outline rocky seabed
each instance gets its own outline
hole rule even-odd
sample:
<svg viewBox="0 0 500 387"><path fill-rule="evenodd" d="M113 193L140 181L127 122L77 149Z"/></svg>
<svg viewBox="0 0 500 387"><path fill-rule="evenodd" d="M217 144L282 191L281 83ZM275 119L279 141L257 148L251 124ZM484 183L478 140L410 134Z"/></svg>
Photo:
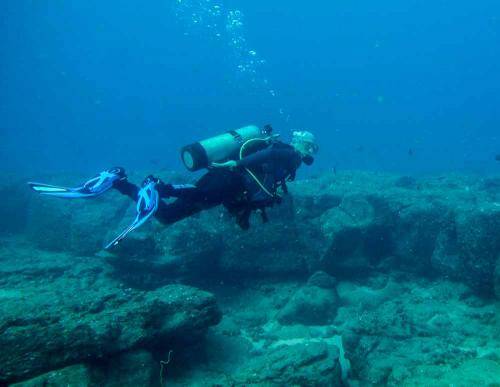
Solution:
<svg viewBox="0 0 500 387"><path fill-rule="evenodd" d="M0 213L0 385L33 386L258 386L380 386L500 386L500 177L454 176L413 177L363 172L342 172L294 182L282 204L269 210L270 223L263 224L255 215L250 231L241 231L223 208L216 208L166 228L154 221L138 230L115 249L106 252L101 248L127 225L135 215L132 202L113 191L93 200L67 201L33 195L19 179L4 175L0 189L5 201ZM73 183L83 176L45 176L47 183ZM164 172L164 180L184 178Z"/></svg>

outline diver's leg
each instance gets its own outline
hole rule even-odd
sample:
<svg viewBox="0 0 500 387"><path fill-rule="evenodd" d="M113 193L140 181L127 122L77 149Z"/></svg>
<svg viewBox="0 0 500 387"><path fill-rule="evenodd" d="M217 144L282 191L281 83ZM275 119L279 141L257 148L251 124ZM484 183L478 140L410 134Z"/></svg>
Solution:
<svg viewBox="0 0 500 387"><path fill-rule="evenodd" d="M155 215L156 219L164 225L168 225L172 224L189 217L202 211L214 207L221 203L212 203L211 205L207 205L199 202L192 201L187 199L180 198L169 204L161 201Z"/></svg>
<svg viewBox="0 0 500 387"><path fill-rule="evenodd" d="M203 210L222 204L244 190L241 178L238 174L230 172L223 172L215 173L209 172L200 179L195 186L179 186L163 183L157 178L149 176L145 179L140 188L124 179L113 185L118 191L137 202L136 208L137 214L134 222L113 240L104 248L115 246L121 241L132 231L139 227L151 217L155 216L161 223L168 225L193 215ZM174 197L178 197L176 201L168 204L162 201L161 198Z"/></svg>
<svg viewBox="0 0 500 387"><path fill-rule="evenodd" d="M195 198L198 194L198 189L195 185L187 184L182 184L178 185L174 184L164 184L160 179L153 178L157 181L156 188L160 198ZM141 188L127 180L122 180L116 182L112 187L123 195L127 196L137 203L139 192Z"/></svg>
<svg viewBox="0 0 500 387"><path fill-rule="evenodd" d="M226 199L230 199L243 190L243 183L240 175L233 172L216 170L218 171L211 171L202 176L195 184L170 184L162 182L161 180L152 176L148 176L149 179L156 181L156 188L160 198L174 198L185 199L194 202L213 203L217 204ZM122 194L132 198L130 199L137 201L140 189L141 188L125 179L114 183L113 187Z"/></svg>
<svg viewBox="0 0 500 387"><path fill-rule="evenodd" d="M113 188L115 189L122 194L127 196L130 198L135 202L138 200L138 193L140 189L138 186L132 183L127 180L121 180L119 181L118 181L113 184Z"/></svg>
<svg viewBox="0 0 500 387"><path fill-rule="evenodd" d="M168 184L160 182L157 188L161 198L190 198L198 192L198 188L196 185L188 184Z"/></svg>
<svg viewBox="0 0 500 387"><path fill-rule="evenodd" d="M210 171L204 175L197 181L195 185L188 184L184 185L178 185L159 183L158 190L161 198L165 198L174 197L200 203L204 205L218 205L225 201L233 199L244 191L244 185L243 180L240 174L231 171L223 170Z"/></svg>
<svg viewBox="0 0 500 387"><path fill-rule="evenodd" d="M160 198L194 198L199 195L198 189L195 185L187 184L183 184L179 185L175 184L165 184L160 179L156 179L157 182L156 187ZM140 187L126 180L116 182L113 186L117 191L137 202L140 189Z"/></svg>
<svg viewBox="0 0 500 387"><path fill-rule="evenodd" d="M200 179L195 186L177 186L163 183L157 178L149 176L145 179L140 188L126 181L116 184L115 188L137 202L136 210L137 214L134 222L105 247L108 248L116 245L132 231L139 227L151 217L155 216L162 224L169 225L206 209L211 208L224 203L242 189L239 179L233 173L213 173L209 172ZM167 204L160 199L174 196L179 196L175 202Z"/></svg>
<svg viewBox="0 0 500 387"><path fill-rule="evenodd" d="M234 198L244 189L240 175L230 171L211 171L201 177L195 185L179 185L161 184L159 188L160 197L177 197L177 200L168 204L161 202L156 213L156 218L162 223L168 225L176 222L200 212L200 211L212 208Z"/></svg>

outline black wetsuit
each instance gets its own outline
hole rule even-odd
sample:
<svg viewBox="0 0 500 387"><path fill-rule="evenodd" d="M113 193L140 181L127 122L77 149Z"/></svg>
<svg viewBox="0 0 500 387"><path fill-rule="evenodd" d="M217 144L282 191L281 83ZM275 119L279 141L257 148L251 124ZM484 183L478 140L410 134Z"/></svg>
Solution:
<svg viewBox="0 0 500 387"><path fill-rule="evenodd" d="M178 198L170 204L161 201L155 216L161 223L171 224L204 210L220 205L224 205L230 213L236 216L240 226L245 229L249 227L248 219L252 210L263 210L280 200L276 195L272 197L261 188L245 169L251 170L268 191L274 195L279 185L286 191L286 181L294 180L296 171L301 163L301 157L292 146L279 142L275 142L265 149L252 154L236 162L237 166L234 170L222 169L214 169L209 171L198 180L195 185L176 185L160 182L157 188L161 198ZM139 188L126 180L116 182L114 188L136 201ZM266 220L264 211L262 220Z"/></svg>

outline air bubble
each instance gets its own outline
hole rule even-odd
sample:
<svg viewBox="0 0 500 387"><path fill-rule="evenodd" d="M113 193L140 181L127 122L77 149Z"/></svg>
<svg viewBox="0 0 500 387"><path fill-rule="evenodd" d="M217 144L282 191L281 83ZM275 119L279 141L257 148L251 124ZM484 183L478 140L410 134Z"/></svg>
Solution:
<svg viewBox="0 0 500 387"><path fill-rule="evenodd" d="M233 71L241 78L237 83L241 85L243 80L253 91L265 96L277 97L276 91L271 88L268 80L262 76L262 68L267 62L247 43L244 19L244 13L237 9L231 9L225 8L221 0L176 0L173 4L173 11L177 19L184 24L187 30L184 34L192 36L196 35L223 42L227 45ZM282 108L278 111L283 118L286 113Z"/></svg>

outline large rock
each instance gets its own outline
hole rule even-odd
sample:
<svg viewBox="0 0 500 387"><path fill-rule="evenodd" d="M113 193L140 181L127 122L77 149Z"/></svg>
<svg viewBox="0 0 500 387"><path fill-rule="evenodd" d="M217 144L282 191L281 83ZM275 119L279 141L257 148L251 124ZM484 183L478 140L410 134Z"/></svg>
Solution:
<svg viewBox="0 0 500 387"><path fill-rule="evenodd" d="M362 286L357 286L349 282L340 283L337 287L340 300L343 305L358 307L363 311L368 311L376 309L382 304L396 295L401 291L392 281L389 281L380 287L375 288Z"/></svg>
<svg viewBox="0 0 500 387"><path fill-rule="evenodd" d="M486 359L471 359L464 362L457 367L452 367L445 365L422 365L411 373L407 371L399 374L393 371L390 375L387 382L387 386L399 386L403 385L408 386L496 386L500 385L500 363Z"/></svg>
<svg viewBox="0 0 500 387"><path fill-rule="evenodd" d="M53 387L65 386L86 387L94 386L113 387L122 387L153 386L158 384L158 379L159 367L149 352L142 350L143 351L128 352L124 353L105 361L74 365L48 372L31 379L11 385L17 387L38 387L42 386Z"/></svg>
<svg viewBox="0 0 500 387"><path fill-rule="evenodd" d="M468 284L476 290L492 294L495 266L500 248L500 206L491 204L489 205L483 205L478 208L466 209L457 216L457 238L461 257L463 264L463 271L460 276Z"/></svg>
<svg viewBox="0 0 500 387"><path fill-rule="evenodd" d="M428 273L431 266L431 259L436 246L436 241L440 233L452 220L451 216L447 207L438 203L428 203L422 200L417 202L406 208L400 211L393 236L394 244L394 253L406 269L423 273Z"/></svg>
<svg viewBox="0 0 500 387"><path fill-rule="evenodd" d="M318 255L310 245L305 237L306 230L303 224L295 222L295 206L291 197L286 197L281 204L268 210L269 222L264 224L257 213L252 215L253 227L246 231L242 231L234 224L234 220L225 224L223 231L225 248L220 259L220 268L224 273L265 276L302 275L308 271L308 267Z"/></svg>
<svg viewBox="0 0 500 387"><path fill-rule="evenodd" d="M499 249L498 178L482 179L460 176L444 176L420 179L367 172L344 172L337 174L325 174L319 177L290 184L291 195L269 212L270 223L262 225L256 214L252 219L253 227L248 231L241 231L223 208L214 209L168 227L153 221L131 234L120 247L110 252L120 258L112 262L121 278L132 286L143 288L161 287L173 277L186 276L197 278L232 279L236 277L296 276L305 277L318 270L323 270L340 278L366 276L375 271L405 270L425 275L436 274L465 282L481 293L493 294L496 253ZM63 201L52 198L32 196L25 207L16 204L15 208L29 208L15 229L27 224L25 236L39 247L55 251L69 251L74 254L91 255L101 250L102 246L124 228L133 219L133 206L129 199L112 192L100 198L87 201ZM62 183L81 181L81 177L62 176L48 181ZM171 181L173 175L169 174L165 180Z"/></svg>
<svg viewBox="0 0 500 387"><path fill-rule="evenodd" d="M498 332L500 328L498 321L497 305L473 295L467 286L455 282L440 280L426 280L414 276L409 280L401 282L384 279L365 281L372 284L340 283L338 287L339 294L344 306L339 309L335 324L336 328L343 332L345 347L352 365L354 377L361 380L361 385L407 385L411 386L430 385L422 380L418 383L406 383L405 379L414 372L416 377L420 373L418 369L424 365L432 365L442 370L449 366L453 369L459 364L470 358L487 358L498 362L499 358ZM479 382L482 378L480 374L472 375L477 382L464 385L486 385ZM435 385L448 385L453 383L438 383Z"/></svg>
<svg viewBox="0 0 500 387"><path fill-rule="evenodd" d="M91 371L88 366L81 364L77 364L43 374L31 379L18 383L12 384L12 387L58 387L62 386L83 387L88 387L93 385Z"/></svg>
<svg viewBox="0 0 500 387"><path fill-rule="evenodd" d="M456 279L460 279L463 269L463 262L457 238L456 222L454 220L443 226L438 232L435 241L435 246L430 259L431 268L442 276Z"/></svg>
<svg viewBox="0 0 500 387"><path fill-rule="evenodd" d="M271 350L267 351L264 355L255 357L245 369L239 372L234 381L239 384L246 385L272 385L291 386L295 385L308 386L341 386L341 371L339 361L339 351L337 347L328 345L321 342L311 342L292 345L283 345Z"/></svg>
<svg viewBox="0 0 500 387"><path fill-rule="evenodd" d="M112 191L101 197L91 199L65 200L58 198L38 196L32 196L29 203L26 236L36 247L48 250L70 252L77 255L92 255L102 250L106 243L114 238L121 231L118 227L120 221L129 210L133 213L131 200Z"/></svg>
<svg viewBox="0 0 500 387"><path fill-rule="evenodd" d="M334 277L330 276L330 275L323 271L317 271L309 278L307 284L310 286L316 286L320 288L327 289L335 289L337 282Z"/></svg>
<svg viewBox="0 0 500 387"><path fill-rule="evenodd" d="M330 209L321 215L321 232L329 242L329 246L322 258L322 266L326 270L337 275L359 276L369 271L391 252L392 244L391 230L393 225L392 214L388 209L384 199L374 195L347 194L343 199L340 206Z"/></svg>
<svg viewBox="0 0 500 387"><path fill-rule="evenodd" d="M335 289L327 288L322 288L315 286L308 285L299 289L282 309L278 315L278 321L283 324L325 325L332 322L335 317L338 306L338 298Z"/></svg>
<svg viewBox="0 0 500 387"><path fill-rule="evenodd" d="M220 256L225 247L219 225L216 220L217 227L212 227L213 223L207 222L198 215L184 220L167 227L161 224L154 219L132 233L116 247L108 251L106 255L107 260L114 268L114 276L129 286L146 290L158 288L172 282L184 279L191 283L197 283L200 279L207 280L220 274L219 267ZM214 210L202 215L205 218L212 215ZM124 221L122 226L126 227Z"/></svg>
<svg viewBox="0 0 500 387"><path fill-rule="evenodd" d="M107 276L109 269L97 258L77 258L55 253L45 254L32 251L33 255L9 255L12 251L2 250L0 306L0 383L13 382L68 365L106 357L136 348L152 348L158 345L195 340L204 334L208 327L219 322L221 315L214 297L209 293L181 285L169 285L147 292L124 288Z"/></svg>
<svg viewBox="0 0 500 387"><path fill-rule="evenodd" d="M106 387L125 387L148 386L154 386L158 384L160 368L160 364L154 360L152 354L144 350L127 352L111 358L107 361L96 364L96 363L91 364L90 368L92 380L92 385L96 385Z"/></svg>

